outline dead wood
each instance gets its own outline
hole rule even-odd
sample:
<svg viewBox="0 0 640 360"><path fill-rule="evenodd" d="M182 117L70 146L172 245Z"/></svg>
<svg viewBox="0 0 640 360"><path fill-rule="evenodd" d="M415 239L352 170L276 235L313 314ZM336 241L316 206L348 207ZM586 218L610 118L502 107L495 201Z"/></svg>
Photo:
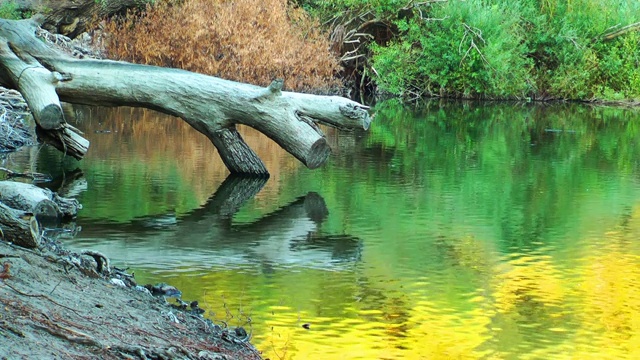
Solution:
<svg viewBox="0 0 640 360"><path fill-rule="evenodd" d="M0 181L0 202L14 209L30 213L40 218L71 218L76 216L78 212L82 207L77 200L60 197L52 191L29 184L11 181Z"/></svg>
<svg viewBox="0 0 640 360"><path fill-rule="evenodd" d="M218 150L223 161L232 173L267 177L267 170L262 162L235 130L236 124L248 125L265 134L312 170L326 162L331 150L323 134L315 124L319 123L343 129L367 129L371 120L365 106L345 98L334 96L321 96L281 91L283 82L277 79L267 88L234 82L181 70L104 60L78 60L54 49L36 37L37 25L44 20L41 16L28 20L17 21L0 20L0 68L6 71L0 74L0 84L16 89L21 92L30 108L38 125L57 148L69 155L80 158L86 153L89 144L76 130L66 123L60 101L88 105L145 107L179 117L209 138Z"/></svg>
<svg viewBox="0 0 640 360"><path fill-rule="evenodd" d="M640 30L640 22L638 22L630 24L618 29L612 30L604 34L599 37L604 41L609 41L614 39L629 32L634 31Z"/></svg>
<svg viewBox="0 0 640 360"><path fill-rule="evenodd" d="M0 239L27 248L36 248L40 245L41 235L38 223L33 215L29 213L11 208L0 202Z"/></svg>

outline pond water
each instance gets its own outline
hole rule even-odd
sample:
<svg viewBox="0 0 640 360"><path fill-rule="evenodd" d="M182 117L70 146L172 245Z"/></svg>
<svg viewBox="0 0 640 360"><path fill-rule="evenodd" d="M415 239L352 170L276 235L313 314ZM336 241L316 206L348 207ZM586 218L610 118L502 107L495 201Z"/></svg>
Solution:
<svg viewBox="0 0 640 360"><path fill-rule="evenodd" d="M389 102L376 106L377 115L369 132L343 133L326 130L334 152L327 165L312 172L252 129L243 129L243 135L265 162L272 175L268 181L231 179L208 140L179 120L145 110L79 108L71 122L85 131L92 145L84 161L62 160L58 153L45 147L27 149L4 160L4 167L51 173L57 180L47 186L79 199L84 207L77 220L76 235L63 238L70 248L91 248L108 254L115 265L130 268L140 283L167 282L180 288L186 300L198 299L210 318L252 331L254 344L270 359L603 359L640 358L640 114L637 110L569 105L431 103L414 110Z"/></svg>

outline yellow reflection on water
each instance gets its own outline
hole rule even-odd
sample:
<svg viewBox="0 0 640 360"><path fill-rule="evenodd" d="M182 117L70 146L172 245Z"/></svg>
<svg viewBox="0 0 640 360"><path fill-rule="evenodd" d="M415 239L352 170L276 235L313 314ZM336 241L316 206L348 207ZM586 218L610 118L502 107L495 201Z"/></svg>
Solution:
<svg viewBox="0 0 640 360"><path fill-rule="evenodd" d="M566 254L544 247L526 252L501 255L480 240L468 237L452 243L451 256L457 260L454 272L472 274L464 277L456 277L446 273L387 281L377 274L377 282L367 275L368 269L333 272L309 269L276 272L266 277L234 270L224 270L167 280L187 292L191 289L212 318L230 325L251 327L254 343L268 359L605 359L640 359L640 246L637 242L640 226L635 218L623 228L601 233L600 237L586 239L578 257L567 261ZM476 287L466 294L460 294L460 287Z"/></svg>
<svg viewBox="0 0 640 360"><path fill-rule="evenodd" d="M640 359L640 262L637 225L633 224L623 231L605 232L600 239L589 239L579 266L567 267L561 257L554 255L553 250L544 248L524 254L516 254L491 262L491 252L477 250L482 247L472 239L460 240L458 254L467 260L461 266L482 270L474 281L481 286L473 296L445 302L442 293L448 285L440 281L424 282L415 287L405 283L407 294L401 301L382 300L376 308L360 308L358 303L344 304L347 308L342 317L317 317L309 309L302 311L285 307L272 308L263 328L255 330L266 335L256 337L256 345L271 359L559 359ZM309 331L300 326L306 322L311 324ZM469 258L468 254L475 254L479 259Z"/></svg>

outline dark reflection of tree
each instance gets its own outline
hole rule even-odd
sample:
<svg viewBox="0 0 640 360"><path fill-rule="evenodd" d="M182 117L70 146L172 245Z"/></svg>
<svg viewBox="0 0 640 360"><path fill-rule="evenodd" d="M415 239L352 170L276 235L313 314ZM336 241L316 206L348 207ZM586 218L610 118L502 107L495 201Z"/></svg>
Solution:
<svg viewBox="0 0 640 360"><path fill-rule="evenodd" d="M170 214L139 218L124 224L95 221L83 222L82 238L95 239L97 245L108 246L108 253L125 257L130 261L148 263L156 259L160 262L188 263L201 262L223 265L248 262L261 263L265 271L282 264L295 264L314 267L327 267L360 260L361 239L346 235L326 235L319 233L320 226L329 213L325 203L320 195L310 192L287 205L250 223L234 224L233 217L246 201L254 197L266 183L267 179L235 177L230 175L202 207L180 217Z"/></svg>

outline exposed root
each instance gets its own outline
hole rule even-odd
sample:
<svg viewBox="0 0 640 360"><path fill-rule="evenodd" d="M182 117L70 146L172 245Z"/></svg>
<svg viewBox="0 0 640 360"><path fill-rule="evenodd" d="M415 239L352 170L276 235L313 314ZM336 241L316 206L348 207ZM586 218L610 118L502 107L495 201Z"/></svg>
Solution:
<svg viewBox="0 0 640 360"><path fill-rule="evenodd" d="M87 255L93 257L97 264L96 270L98 274L107 274L111 273L111 269L110 265L109 260L105 255L97 251L93 250L83 250L80 255Z"/></svg>
<svg viewBox="0 0 640 360"><path fill-rule="evenodd" d="M23 292L19 290L10 284L5 282L4 282L2 286L0 286L0 289L6 286L15 292L23 296L32 297L36 297L43 298L58 306L62 307L73 312L78 313L78 311L77 310L57 302L46 295L42 294L31 294Z"/></svg>

